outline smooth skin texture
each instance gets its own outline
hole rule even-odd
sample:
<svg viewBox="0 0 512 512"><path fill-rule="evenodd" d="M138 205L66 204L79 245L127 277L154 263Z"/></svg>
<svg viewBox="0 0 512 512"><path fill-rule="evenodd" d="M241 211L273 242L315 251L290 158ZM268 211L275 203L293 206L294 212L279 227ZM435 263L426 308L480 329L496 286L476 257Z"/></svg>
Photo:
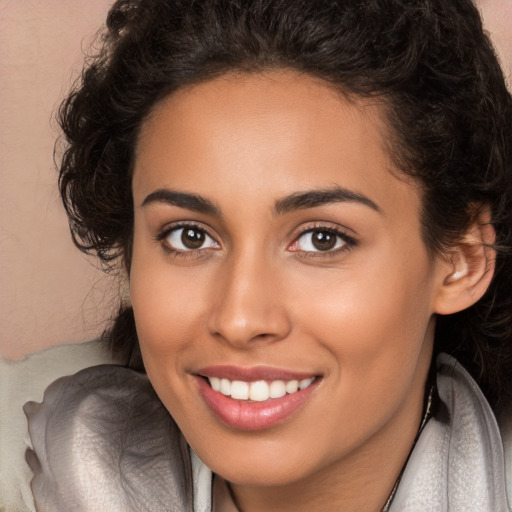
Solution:
<svg viewBox="0 0 512 512"><path fill-rule="evenodd" d="M135 220L130 286L139 339L147 373L160 398L176 420L193 449L209 467L229 481L235 501L243 512L320 510L379 511L385 503L408 454L420 424L427 375L431 360L435 311L452 312L467 306L484 292L490 278L482 265L466 265L464 251L455 250L451 257L430 255L422 240L420 228L421 192L394 168L384 146L388 135L380 105L341 96L320 80L290 71L274 71L264 74L228 75L175 92L154 108L142 128L136 154L133 181ZM283 422L266 429L245 432L228 426L212 413L198 389L197 370L212 365L231 365L244 368L268 367L315 374L319 384L306 402ZM342 197L300 204L288 198L307 192L343 190ZM169 203L169 191L200 196L203 200L174 195ZM183 223L193 230L183 239ZM473 293L460 294L472 286Z"/></svg>

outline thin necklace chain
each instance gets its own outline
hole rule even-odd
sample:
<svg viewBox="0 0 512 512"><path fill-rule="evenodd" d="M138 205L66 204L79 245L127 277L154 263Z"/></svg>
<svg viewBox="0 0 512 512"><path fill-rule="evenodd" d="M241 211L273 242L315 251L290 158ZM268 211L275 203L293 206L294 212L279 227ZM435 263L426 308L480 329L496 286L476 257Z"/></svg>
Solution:
<svg viewBox="0 0 512 512"><path fill-rule="evenodd" d="M432 405L434 390L434 386L431 386L427 400L424 414L418 431L409 453L392 490L381 512L389 512L392 503L396 493L407 463L414 448L423 429L430 418L431 414Z"/></svg>

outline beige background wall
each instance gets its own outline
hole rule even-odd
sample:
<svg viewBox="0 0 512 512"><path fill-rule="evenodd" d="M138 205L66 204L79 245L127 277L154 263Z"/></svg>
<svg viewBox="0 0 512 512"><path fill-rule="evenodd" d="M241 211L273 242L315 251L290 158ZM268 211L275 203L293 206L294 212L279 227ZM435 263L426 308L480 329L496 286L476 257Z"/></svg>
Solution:
<svg viewBox="0 0 512 512"><path fill-rule="evenodd" d="M74 248L70 240L66 221L56 191L56 175L52 160L53 143L58 131L51 114L76 76L82 61L82 48L88 47L96 30L103 22L110 0L0 0L0 355L15 359L50 345L81 341L95 337L104 329L117 293L115 284L108 280ZM486 23L496 42L509 76L512 68L512 0L479 0Z"/></svg>
<svg viewBox="0 0 512 512"><path fill-rule="evenodd" d="M110 286L101 275L72 245L56 189L56 175L52 159L53 144L58 132L51 114L78 73L83 59L81 47L89 45L95 32L103 21L110 2L105 0L0 0L0 352L4 357L15 358L50 345L91 339L103 330L108 308L103 307L105 291Z"/></svg>

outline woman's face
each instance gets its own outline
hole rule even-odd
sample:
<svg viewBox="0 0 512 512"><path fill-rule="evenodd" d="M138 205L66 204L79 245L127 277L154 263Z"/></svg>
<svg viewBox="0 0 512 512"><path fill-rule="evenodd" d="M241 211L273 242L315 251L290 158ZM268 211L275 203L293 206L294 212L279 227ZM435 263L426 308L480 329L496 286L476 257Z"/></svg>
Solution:
<svg viewBox="0 0 512 512"><path fill-rule="evenodd" d="M399 471L418 429L433 340L433 312L447 262L428 255L420 234L420 194L414 184L398 178L386 151L387 130L378 105L345 100L321 81L284 70L261 75L226 76L179 91L156 106L142 128L136 154L133 187L135 214L131 293L143 359L152 384L198 456L217 473L239 485L283 485L336 474L346 476L361 464L387 460L392 471Z"/></svg>

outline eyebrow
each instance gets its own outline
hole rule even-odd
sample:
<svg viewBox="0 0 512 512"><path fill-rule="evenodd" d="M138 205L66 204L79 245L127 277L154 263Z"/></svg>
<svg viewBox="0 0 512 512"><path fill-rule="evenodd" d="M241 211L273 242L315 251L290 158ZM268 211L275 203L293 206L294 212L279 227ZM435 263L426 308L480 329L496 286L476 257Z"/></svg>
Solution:
<svg viewBox="0 0 512 512"><path fill-rule="evenodd" d="M276 201L274 207L274 213L278 215L289 213L294 211L317 207L328 204L343 202L353 202L361 204L370 208L382 214L382 212L378 205L366 196L342 187L336 187L332 188L306 191L294 193ZM147 196L143 201L141 205L143 207L153 203L162 203L184 208L206 214L221 216L221 210L210 200L200 195L166 189L158 189Z"/></svg>
<svg viewBox="0 0 512 512"><path fill-rule="evenodd" d="M277 214L283 214L298 210L312 208L328 204L343 202L355 202L366 206L374 210L379 213L383 213L377 204L367 197L363 195L345 188L339 187L325 189L308 191L295 193L280 200L276 201L274 209Z"/></svg>
<svg viewBox="0 0 512 512"><path fill-rule="evenodd" d="M144 200L141 205L143 207L153 203L163 203L211 215L220 215L220 209L214 205L214 203L207 199L198 195L170 190L168 189L158 189L147 196Z"/></svg>

